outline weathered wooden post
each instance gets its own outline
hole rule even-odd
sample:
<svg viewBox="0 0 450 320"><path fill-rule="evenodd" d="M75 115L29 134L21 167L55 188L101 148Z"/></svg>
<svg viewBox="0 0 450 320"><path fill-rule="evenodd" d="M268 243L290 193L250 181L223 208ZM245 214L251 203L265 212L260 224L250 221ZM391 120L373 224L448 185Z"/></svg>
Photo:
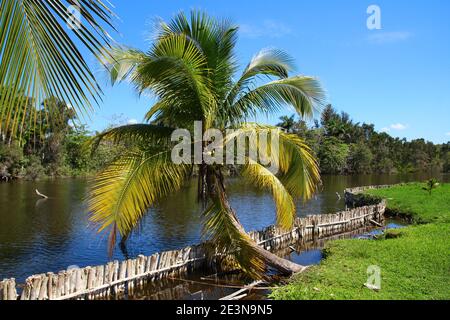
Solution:
<svg viewBox="0 0 450 320"><path fill-rule="evenodd" d="M0 282L0 300L17 300L17 294L16 283L14 278L10 278L12 279L4 279L4 280Z"/></svg>

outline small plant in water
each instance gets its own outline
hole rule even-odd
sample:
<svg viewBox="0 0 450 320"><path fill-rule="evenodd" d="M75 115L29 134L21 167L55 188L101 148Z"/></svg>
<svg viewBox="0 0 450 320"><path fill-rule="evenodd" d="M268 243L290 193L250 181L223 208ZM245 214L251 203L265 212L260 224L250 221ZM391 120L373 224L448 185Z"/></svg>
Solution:
<svg viewBox="0 0 450 320"><path fill-rule="evenodd" d="M432 190L437 188L439 185L439 184L438 180L433 178L434 179L427 180L426 183L426 187L423 187L422 189L428 192L430 192L429 193L431 197L432 191Z"/></svg>

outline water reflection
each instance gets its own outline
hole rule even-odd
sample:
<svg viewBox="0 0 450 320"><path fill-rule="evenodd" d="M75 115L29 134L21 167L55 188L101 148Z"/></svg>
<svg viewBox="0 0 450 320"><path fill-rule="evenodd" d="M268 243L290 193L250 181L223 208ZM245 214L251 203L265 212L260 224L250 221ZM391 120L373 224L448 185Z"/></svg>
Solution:
<svg viewBox="0 0 450 320"><path fill-rule="evenodd" d="M86 266L104 264L109 260L106 248L106 235L99 236L93 228L88 226L88 216L82 200L85 196L87 181L82 179L61 179L35 182L20 181L11 183L0 183L0 279L14 277L22 282L29 275L66 269L70 265ZM181 248L201 241L201 209L195 200L196 196L195 183L187 186L175 195L169 196L152 209L143 221L139 230L131 236L127 245L127 253L131 258L141 254L149 255L156 252ZM298 216L340 211L344 208L344 202L337 199L336 192L342 193L346 187L376 184L387 184L417 180L424 180L432 175L430 174L399 176L376 175L344 177L340 176L325 176L323 189L314 200L307 203L298 202ZM249 231L261 229L275 222L275 207L271 196L232 179L228 187L231 202L245 228ZM35 193L35 188L49 196L47 200L38 198ZM124 253L117 249L112 259L124 259ZM440 181L450 181L449 176L438 175Z"/></svg>

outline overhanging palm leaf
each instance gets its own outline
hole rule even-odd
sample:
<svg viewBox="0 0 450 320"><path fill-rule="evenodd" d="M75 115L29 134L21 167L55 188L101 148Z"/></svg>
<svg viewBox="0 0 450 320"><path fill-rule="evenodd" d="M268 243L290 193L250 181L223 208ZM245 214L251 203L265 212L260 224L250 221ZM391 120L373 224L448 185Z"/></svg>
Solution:
<svg viewBox="0 0 450 320"><path fill-rule="evenodd" d="M243 117L250 115L254 115L260 112L267 114L275 113L284 110L287 106L291 106L303 117L311 117L315 111L319 111L324 102L325 95L318 80L311 77L301 76L296 76L288 78L274 81L256 88L247 92L236 101L230 108L232 110Z"/></svg>
<svg viewBox="0 0 450 320"><path fill-rule="evenodd" d="M91 215L90 221L100 226L99 232L110 228L110 251L114 247L117 230L122 237L127 237L138 224L149 208L159 199L180 189L185 181L190 171L190 166L172 164L170 157L170 151L163 151L157 152L147 152L143 151L127 153L117 160L102 172L98 174L92 186L88 199L88 204Z"/></svg>
<svg viewBox="0 0 450 320"><path fill-rule="evenodd" d="M283 184L288 190L292 197L297 198L301 197L305 200L309 200L315 192L317 187L321 180L318 164L313 155L311 149L302 138L294 134L287 133L277 129L276 127L251 123L245 123L232 133L226 136L225 143L229 143L232 139L240 139L253 135L259 138L262 132L270 131L277 135L278 141L277 140L278 147L272 146L272 140L268 139L267 143L263 144L258 138L256 146L260 157L265 156L270 157L264 160L265 163L276 164L279 170L278 176ZM257 159L249 159L255 161Z"/></svg>
<svg viewBox="0 0 450 320"><path fill-rule="evenodd" d="M255 141L254 147L256 147L258 159L254 159L247 155L245 161L242 172L242 176L258 187L271 191L277 207L277 221L280 226L287 229L292 228L296 212L295 204L292 199L303 198L305 201L311 198L320 182L320 176L318 164L314 158L310 148L305 144L304 140L296 135L283 132L274 127L248 123L243 125L225 137L225 144L242 139L249 139ZM279 170L276 174L271 171L266 167L260 164L260 162L270 165ZM277 135L277 140L273 140L269 135L263 136L261 134L270 131L272 135Z"/></svg>
<svg viewBox="0 0 450 320"><path fill-rule="evenodd" d="M279 179L268 169L260 164L253 162L253 163L246 164L241 172L242 176L257 187L271 192L277 208L277 225L287 230L293 227L296 215L296 208L292 197Z"/></svg>
<svg viewBox="0 0 450 320"><path fill-rule="evenodd" d="M78 29L74 29L73 33L98 59L105 54L104 47L110 43L110 37L100 22L111 27L112 10L100 0L0 0L0 86L7 88L9 93L0 95L0 131L9 131L15 133L19 127L23 125L24 118L14 117L20 111L24 113L35 113L41 103L52 97L57 97L61 100L73 106L78 111L84 114L91 110L90 97L96 102L100 97L101 90L86 62L65 29L67 23L71 18L69 6L76 6L80 12L81 22ZM20 93L27 95L32 103L18 103L15 97Z"/></svg>
<svg viewBox="0 0 450 320"><path fill-rule="evenodd" d="M254 56L252 60L244 71L240 80L236 83L241 83L256 76L274 76L280 78L287 78L290 72L294 69L293 60L288 54L280 50L276 49L264 49Z"/></svg>
<svg viewBox="0 0 450 320"><path fill-rule="evenodd" d="M109 140L116 144L122 143L129 144L140 144L165 146L168 147L170 143L172 134L174 129L157 125L145 124L137 124L135 125L128 125L115 128L106 131L96 136L89 142L88 146L95 150L103 140Z"/></svg>

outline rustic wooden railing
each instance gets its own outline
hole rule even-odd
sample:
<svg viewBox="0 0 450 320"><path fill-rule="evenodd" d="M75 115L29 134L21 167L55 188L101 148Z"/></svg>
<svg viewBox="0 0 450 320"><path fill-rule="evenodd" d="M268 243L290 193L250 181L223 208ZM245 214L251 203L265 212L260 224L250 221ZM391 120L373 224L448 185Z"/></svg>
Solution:
<svg viewBox="0 0 450 320"><path fill-rule="evenodd" d="M201 268L207 267L212 269L221 268L217 264L223 263L224 259L218 259L219 253L211 259L207 253L211 248L211 244L207 243L188 247L181 250L169 251L146 256L141 255L134 259L110 262L106 265L61 271L57 274L51 273L29 276L20 293L15 279L6 279L0 282L0 300L56 300L79 299L104 299L108 297L116 297L127 293L132 294L136 287L144 285L146 282L174 276L180 276ZM275 226L269 227L261 231L249 232L251 238L266 249L275 251L301 241L307 242L311 240L324 238L358 229L370 225L371 220L380 223L384 222L385 201L374 205L355 208L351 210L332 214L315 215L296 219L294 230L287 232Z"/></svg>
<svg viewBox="0 0 450 320"><path fill-rule="evenodd" d="M374 186L365 186L361 187L349 188L344 190L344 198L346 205L353 208L371 205L381 202L380 198L373 197L363 193L367 190L381 189L388 188L395 185L376 185Z"/></svg>

